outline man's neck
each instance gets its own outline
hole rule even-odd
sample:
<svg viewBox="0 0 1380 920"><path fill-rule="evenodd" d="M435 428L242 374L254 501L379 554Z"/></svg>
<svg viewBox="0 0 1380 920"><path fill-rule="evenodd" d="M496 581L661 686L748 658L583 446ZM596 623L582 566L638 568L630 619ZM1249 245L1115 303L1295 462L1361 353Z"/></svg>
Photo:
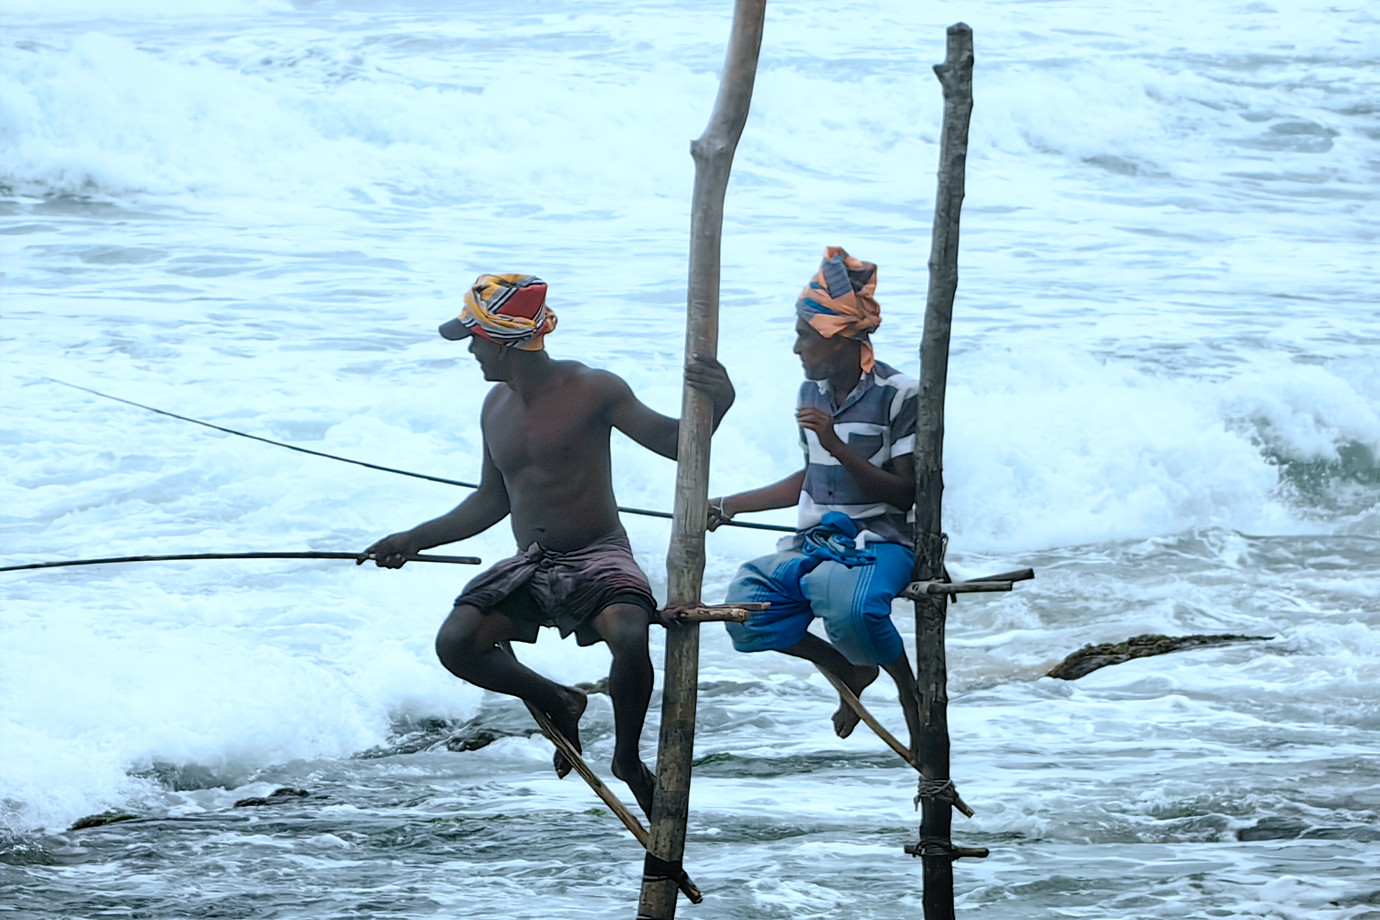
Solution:
<svg viewBox="0 0 1380 920"><path fill-rule="evenodd" d="M850 367L832 369L828 378L831 400L836 407L840 406L857 385L863 374L859 366L855 365Z"/></svg>
<svg viewBox="0 0 1380 920"><path fill-rule="evenodd" d="M545 350L532 352L516 351L510 357L511 375L506 384L515 391L524 404L529 404L545 390L548 379L554 369L554 363Z"/></svg>

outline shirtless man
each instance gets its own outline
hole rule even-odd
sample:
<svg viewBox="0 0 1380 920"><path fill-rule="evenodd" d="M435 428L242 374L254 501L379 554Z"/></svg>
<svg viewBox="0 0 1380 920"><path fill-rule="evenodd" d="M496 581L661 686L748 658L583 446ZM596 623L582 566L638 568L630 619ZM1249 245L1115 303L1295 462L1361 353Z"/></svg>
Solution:
<svg viewBox="0 0 1380 920"><path fill-rule="evenodd" d="M454 675L487 690L519 697L543 713L579 749L578 723L587 703L583 692L549 680L519 663L503 646L510 640L534 642L540 625L558 626L563 638L573 632L581 646L605 641L613 655L609 679L616 733L612 772L629 786L644 811L650 814L655 779L639 756L639 741L653 686L653 669L648 650L648 628L658 609L645 576L635 562L617 511L611 476L610 433L614 427L648 449L673 460L677 456L679 423L646 407L619 376L572 361L555 360L544 350L543 337L556 327L556 317L545 305L546 284L531 275L481 275L465 296L461 315L439 327L441 335L451 340L469 339L469 348L492 386L482 406L483 464L479 488L448 513L377 541L365 551L382 567L400 568L407 554L474 536L509 516L520 552L475 578L463 590L436 637L436 651L442 663ZM734 389L718 361L697 358L684 369L687 382L710 396L715 428L734 400ZM558 775L565 776L572 767L558 751L554 760Z"/></svg>
<svg viewBox="0 0 1380 920"><path fill-rule="evenodd" d="M920 723L914 676L900 636L891 620L892 601L909 582L913 563L914 450L917 415L918 384L874 357L869 335L882 321L875 298L876 267L832 246L796 303L796 352L807 377L799 392L796 413L804 459L804 468L773 484L712 500L708 519L711 531L738 513L798 506L798 532L772 554L744 563L728 590L726 602L769 602L768 609L750 614L746 623L726 623L736 649L745 652L773 650L810 661L860 695L883 669L894 679L916 755ZM860 719L842 699L832 721L839 737L848 737ZM823 621L828 641L807 630L814 617Z"/></svg>

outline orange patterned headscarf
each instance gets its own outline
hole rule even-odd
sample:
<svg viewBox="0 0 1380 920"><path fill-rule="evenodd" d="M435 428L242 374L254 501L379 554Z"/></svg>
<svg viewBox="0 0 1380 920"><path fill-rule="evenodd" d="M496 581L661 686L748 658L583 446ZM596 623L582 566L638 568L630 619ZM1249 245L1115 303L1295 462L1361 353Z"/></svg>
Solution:
<svg viewBox="0 0 1380 920"><path fill-rule="evenodd" d="M873 369L875 361L868 335L881 324L880 308L874 296L878 266L852 257L840 247L827 247L818 270L801 293L796 303L797 314L822 336L828 338L838 335L861 341L861 369L865 374Z"/></svg>

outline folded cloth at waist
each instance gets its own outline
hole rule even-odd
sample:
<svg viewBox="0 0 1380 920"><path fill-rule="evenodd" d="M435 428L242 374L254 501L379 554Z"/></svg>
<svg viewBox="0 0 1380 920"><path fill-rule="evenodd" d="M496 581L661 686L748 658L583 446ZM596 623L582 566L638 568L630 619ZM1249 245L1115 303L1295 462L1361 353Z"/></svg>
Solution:
<svg viewBox="0 0 1380 920"><path fill-rule="evenodd" d="M807 555L831 559L848 566L853 566L873 563L876 558L875 552L867 547L871 543L887 542L871 531L858 529L856 522L841 512L831 511L824 514L820 523L799 534L801 541L800 551Z"/></svg>
<svg viewBox="0 0 1380 920"><path fill-rule="evenodd" d="M555 626L564 638L574 632L580 645L588 645L601 640L589 622L611 604L628 603L643 607L651 620L658 608L645 575L635 561L626 534L620 531L585 547L567 552L550 550L535 543L511 557L504 559L471 581L456 599L455 605L471 605L486 613L500 613L513 620L518 641L534 642L540 626Z"/></svg>

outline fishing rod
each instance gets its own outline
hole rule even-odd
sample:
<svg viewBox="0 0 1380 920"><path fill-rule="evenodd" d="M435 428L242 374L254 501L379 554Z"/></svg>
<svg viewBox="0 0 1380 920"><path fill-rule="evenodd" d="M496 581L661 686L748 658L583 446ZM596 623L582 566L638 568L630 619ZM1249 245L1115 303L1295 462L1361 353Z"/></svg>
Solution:
<svg viewBox="0 0 1380 920"><path fill-rule="evenodd" d="M242 552L238 553L206 553L132 556L45 562L0 567L0 572L63 567L140 562L155 562L201 560L252 559L315 559L350 560L359 563L376 557L371 553L325 552ZM441 555L407 554L404 561L473 565L478 565L481 561L478 557Z"/></svg>
<svg viewBox="0 0 1380 920"><path fill-rule="evenodd" d="M475 489L479 484L389 467L318 451L270 439L154 407L90 388L45 376L48 381L168 417L199 425L229 434L242 437L314 456L330 459L371 469L439 483ZM721 526L794 533L796 529L790 526L728 520L722 522ZM673 519L673 513L655 510L618 506L617 510L624 513L666 519Z"/></svg>

